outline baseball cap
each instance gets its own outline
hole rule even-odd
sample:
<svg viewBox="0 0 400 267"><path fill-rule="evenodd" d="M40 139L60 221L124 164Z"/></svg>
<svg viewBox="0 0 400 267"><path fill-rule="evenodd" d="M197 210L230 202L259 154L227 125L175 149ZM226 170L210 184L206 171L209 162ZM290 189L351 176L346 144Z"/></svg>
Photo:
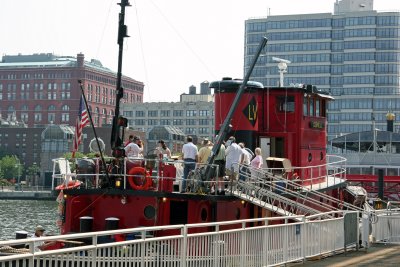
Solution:
<svg viewBox="0 0 400 267"><path fill-rule="evenodd" d="M44 227L40 225L37 225L35 229L35 231L45 231Z"/></svg>

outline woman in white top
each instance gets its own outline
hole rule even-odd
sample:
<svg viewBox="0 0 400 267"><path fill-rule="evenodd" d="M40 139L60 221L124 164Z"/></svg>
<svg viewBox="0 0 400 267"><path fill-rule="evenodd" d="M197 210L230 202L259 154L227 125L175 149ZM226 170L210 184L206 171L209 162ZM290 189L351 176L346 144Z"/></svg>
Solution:
<svg viewBox="0 0 400 267"><path fill-rule="evenodd" d="M263 162L261 152L261 148L257 147L255 150L255 154L256 156L252 159L250 165L251 163L251 174L252 180L254 180L260 176L259 173L261 172L256 169L261 169Z"/></svg>
<svg viewBox="0 0 400 267"><path fill-rule="evenodd" d="M171 152L169 148L166 145L164 141L165 140L160 140L159 142L158 140L159 147L158 145L157 150L159 158L165 158L170 159L171 157Z"/></svg>

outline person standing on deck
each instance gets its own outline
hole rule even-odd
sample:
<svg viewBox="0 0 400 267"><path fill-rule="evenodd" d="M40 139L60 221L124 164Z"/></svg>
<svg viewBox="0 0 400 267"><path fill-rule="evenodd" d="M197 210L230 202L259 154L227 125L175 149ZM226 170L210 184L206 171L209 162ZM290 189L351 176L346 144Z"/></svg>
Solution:
<svg viewBox="0 0 400 267"><path fill-rule="evenodd" d="M143 158L142 151L143 153L143 144L140 138L141 137L136 136L134 138L133 136L133 141L126 146L125 149L125 153L127 157L134 157L138 158L139 157Z"/></svg>
<svg viewBox="0 0 400 267"><path fill-rule="evenodd" d="M244 181L249 174L249 171L247 166L250 165L250 161L252 156L250 154L246 149L244 143L239 143L238 145L242 150L242 154L239 161L242 166L241 166L239 179Z"/></svg>
<svg viewBox="0 0 400 267"><path fill-rule="evenodd" d="M203 147L199 150L198 155L198 163L205 164L207 163L209 157L210 157L212 149L212 144L206 137L203 141Z"/></svg>
<svg viewBox="0 0 400 267"><path fill-rule="evenodd" d="M236 142L236 141L235 137L231 136L226 143L226 148L225 152L226 156L226 173L232 180L236 180L238 175L239 169L239 165L238 165L240 161L242 153L243 153L242 150Z"/></svg>
<svg viewBox="0 0 400 267"><path fill-rule="evenodd" d="M157 152L159 158L164 159L170 159L171 157L171 152L169 148L166 145L164 140L159 140L158 142L159 146L156 148Z"/></svg>
<svg viewBox="0 0 400 267"><path fill-rule="evenodd" d="M134 136L133 135L129 135L129 137L127 141L125 142L124 146L126 147L128 145L132 142L133 142Z"/></svg>
<svg viewBox="0 0 400 267"><path fill-rule="evenodd" d="M260 170L263 164L262 154L261 152L261 148L257 147L255 150L255 157L251 160L251 164L250 162L252 168L251 170L251 174L252 180L253 180L257 179L260 175L260 173L258 170L259 168Z"/></svg>
<svg viewBox="0 0 400 267"><path fill-rule="evenodd" d="M183 155L184 165L184 169L182 185L181 189L181 193L185 192L186 188L186 180L190 171L195 169L196 164L198 157L198 151L197 147L192 143L193 139L191 136L187 136L187 143L183 145L182 151Z"/></svg>

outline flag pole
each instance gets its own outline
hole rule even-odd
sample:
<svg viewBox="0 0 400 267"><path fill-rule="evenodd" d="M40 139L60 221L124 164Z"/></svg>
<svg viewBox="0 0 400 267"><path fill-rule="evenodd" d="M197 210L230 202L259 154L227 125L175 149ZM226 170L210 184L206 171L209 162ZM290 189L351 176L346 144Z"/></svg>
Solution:
<svg viewBox="0 0 400 267"><path fill-rule="evenodd" d="M110 181L109 174L108 174L106 162L105 162L103 153L101 149L100 143L98 139L97 133L94 125L93 122L90 110L89 109L84 91L82 80L78 80L84 102L86 110L88 114L89 120L94 134L99 151L102 163L106 176L108 186L110 186Z"/></svg>

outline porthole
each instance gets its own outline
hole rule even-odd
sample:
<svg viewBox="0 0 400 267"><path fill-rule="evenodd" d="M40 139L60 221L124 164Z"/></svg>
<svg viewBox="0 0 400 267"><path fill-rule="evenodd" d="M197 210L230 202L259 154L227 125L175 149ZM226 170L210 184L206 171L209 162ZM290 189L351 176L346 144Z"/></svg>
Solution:
<svg viewBox="0 0 400 267"><path fill-rule="evenodd" d="M310 152L308 155L308 162L311 162L312 160L312 155Z"/></svg>
<svg viewBox="0 0 400 267"><path fill-rule="evenodd" d="M149 219L154 219L155 215L156 211L155 213L155 208L153 206L149 205L147 206L146 206L144 210L144 214L145 218L151 220Z"/></svg>
<svg viewBox="0 0 400 267"><path fill-rule="evenodd" d="M207 220L208 214L206 209L204 207L201 211L201 218L202 222L206 222Z"/></svg>

